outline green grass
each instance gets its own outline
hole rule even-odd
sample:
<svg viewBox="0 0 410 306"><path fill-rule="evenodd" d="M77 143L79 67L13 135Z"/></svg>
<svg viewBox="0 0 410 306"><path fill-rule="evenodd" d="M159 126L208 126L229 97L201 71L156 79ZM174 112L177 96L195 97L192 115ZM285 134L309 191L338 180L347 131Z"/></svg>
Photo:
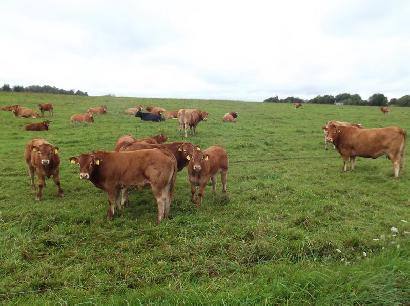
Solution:
<svg viewBox="0 0 410 306"><path fill-rule="evenodd" d="M410 131L410 108L393 108L391 114L383 116L378 108L311 105L295 110L292 106L225 101L83 97L31 94L11 94L1 93L0 105L19 104L34 108L39 102L52 102L55 106L55 115L49 132L26 132L21 129L25 123L38 120L14 118L10 112L0 112L0 302L20 304L90 303L103 304L149 303L257 304L407 304L410 300L409 286L410 174L407 166L400 179L394 179L391 163L388 159L359 159L355 172L341 173L342 162L337 152L323 149L323 133L320 127L329 119L360 122L366 127L398 125ZM214 196L208 185L202 207L198 210L191 202L186 170L179 173L170 219L156 225L156 205L149 190L130 194L131 205L111 222L106 220L107 199L105 194L90 183L79 179L78 168L67 161L70 156L97 149L111 150L118 136L128 133L141 137L162 132L169 136L169 141L180 141L176 119L160 123L144 122L122 113L124 109L139 104L151 104L168 108L197 107L210 112L209 121L198 124L197 135L189 140L203 148L215 144L224 145L231 161L228 176L228 197L222 196L218 177L218 191ZM56 198L56 188L51 180L47 181L43 202L36 202L30 187L23 156L25 142L34 137L43 137L60 147L62 186L66 194L63 199ZM105 103L110 113L97 117L93 125L72 127L69 122L70 115ZM239 111L238 124L222 124L221 119L223 114L231 110ZM399 229L399 234L393 238L390 229L393 225Z"/></svg>

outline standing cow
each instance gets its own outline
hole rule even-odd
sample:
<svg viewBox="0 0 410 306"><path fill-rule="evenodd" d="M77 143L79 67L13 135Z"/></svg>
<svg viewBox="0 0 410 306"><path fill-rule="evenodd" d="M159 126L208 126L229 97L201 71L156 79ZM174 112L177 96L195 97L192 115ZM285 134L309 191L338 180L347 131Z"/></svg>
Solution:
<svg viewBox="0 0 410 306"><path fill-rule="evenodd" d="M58 147L54 146L44 139L33 139L26 144L24 156L29 172L32 188L35 189L34 178L34 174L36 174L38 178L38 191L36 195L36 200L41 200L46 176L48 179L51 175L58 189L58 196L62 197L64 193L60 185L59 168L60 161L58 153Z"/></svg>
<svg viewBox="0 0 410 306"><path fill-rule="evenodd" d="M352 171L355 166L355 160L357 156L374 159L384 155L391 160L393 164L394 176L397 178L404 164L404 157L406 137L406 131L400 128L395 126L383 128L364 129L353 126L337 126L331 123L328 128L328 140L334 143L343 160L343 171L347 171L349 164Z"/></svg>
<svg viewBox="0 0 410 306"><path fill-rule="evenodd" d="M53 116L53 104L49 103L44 103L46 104L38 104L39 109L43 117L44 117L45 110L46 111L50 112L49 113L49 115Z"/></svg>
<svg viewBox="0 0 410 306"><path fill-rule="evenodd" d="M178 118L180 127L180 131L184 130L185 136L186 137L187 137L188 127L191 131L192 135L196 134L196 127L200 121L206 121L208 117L208 113L207 112L196 109L180 109L178 112Z"/></svg>
<svg viewBox="0 0 410 306"><path fill-rule="evenodd" d="M329 142L327 138L329 125L332 124L336 125L337 126L355 126L359 128L362 128L363 126L361 124L357 123L343 122L345 121L330 120L332 121L328 121L325 126L322 127L323 133L324 131L324 136L325 150L329 149L328 148L328 144ZM334 146L333 144L334 148L337 148Z"/></svg>
<svg viewBox="0 0 410 306"><path fill-rule="evenodd" d="M127 198L127 189L133 187L142 187L149 184L158 205L157 223L160 223L162 219L167 218L169 214L174 188L177 170L176 160L168 150L154 149L143 150L124 152L107 152L101 151L84 154L70 158L71 163L79 164L80 168L80 179L90 180L96 187L105 191L108 195L109 207L107 213L108 219L112 219L115 212L115 207L122 209Z"/></svg>
<svg viewBox="0 0 410 306"><path fill-rule="evenodd" d="M390 111L389 107L385 106L381 107L380 106L380 111L385 115L389 113Z"/></svg>
<svg viewBox="0 0 410 306"><path fill-rule="evenodd" d="M298 102L294 102L296 103L293 103L293 106L296 108L294 109L301 108L302 107L302 103Z"/></svg>

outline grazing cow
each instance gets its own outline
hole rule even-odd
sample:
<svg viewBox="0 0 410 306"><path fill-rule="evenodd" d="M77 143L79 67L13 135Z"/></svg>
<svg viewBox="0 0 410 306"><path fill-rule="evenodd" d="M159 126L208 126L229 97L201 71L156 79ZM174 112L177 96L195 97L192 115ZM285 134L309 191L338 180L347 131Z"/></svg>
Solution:
<svg viewBox="0 0 410 306"><path fill-rule="evenodd" d="M164 118L167 119L178 119L178 110L174 110L176 111L167 111L163 113Z"/></svg>
<svg viewBox="0 0 410 306"><path fill-rule="evenodd" d="M144 113L140 111L138 111L135 115L135 117L140 117L142 121L149 121L158 122L166 120L160 115L151 113Z"/></svg>
<svg viewBox="0 0 410 306"><path fill-rule="evenodd" d="M86 111L89 113L94 114L106 114L107 112L107 106L103 105L102 106L90 108Z"/></svg>
<svg viewBox="0 0 410 306"><path fill-rule="evenodd" d="M229 112L231 113L226 113L223 117L223 122L232 122L236 123L236 118L238 117L238 113L236 112Z"/></svg>
<svg viewBox="0 0 410 306"><path fill-rule="evenodd" d="M45 110L46 111L50 112L49 113L49 115L53 116L53 104L49 103L45 103L47 104L38 104L38 106L43 117L44 117Z"/></svg>
<svg viewBox="0 0 410 306"><path fill-rule="evenodd" d="M10 106L5 106L0 108L1 110L6 111L13 111L13 109L18 109L16 108L21 106L17 105L8 105Z"/></svg>
<svg viewBox="0 0 410 306"><path fill-rule="evenodd" d="M25 130L28 131L44 131L49 130L49 124L52 122L48 120L46 120L42 122L28 124L25 126Z"/></svg>
<svg viewBox="0 0 410 306"><path fill-rule="evenodd" d="M71 116L70 120L72 124L78 122L83 122L90 123L94 122L93 114L88 112L84 114L76 114L72 116Z"/></svg>
<svg viewBox="0 0 410 306"><path fill-rule="evenodd" d="M131 151L145 149L160 148L169 150L174 156L177 162L177 170L180 171L187 166L188 162L187 157L186 159L187 153L187 149L193 147L192 143L180 142L176 142L164 144L152 144L141 142L136 142L120 149L120 151Z"/></svg>
<svg viewBox="0 0 410 306"><path fill-rule="evenodd" d="M360 128L353 126L338 126L331 123L328 128L328 141L333 142L341 156L344 162L343 171L347 171L348 163L350 163L350 169L353 170L355 166L355 160L356 156L375 159L385 154L393 163L394 176L397 177L404 164L404 156L406 136L406 131L398 127L392 126L392 127L368 129Z"/></svg>
<svg viewBox="0 0 410 306"><path fill-rule="evenodd" d="M154 114L161 116L165 111L166 113L166 109L160 107L152 106L147 106L145 109L149 112L153 114Z"/></svg>
<svg viewBox="0 0 410 306"><path fill-rule="evenodd" d="M381 112L386 115L387 114L390 112L390 108L386 106L382 106L384 107L380 107Z"/></svg>
<svg viewBox="0 0 410 306"><path fill-rule="evenodd" d="M133 136L128 134L128 135L121 136L117 141L115 146L114 151L119 151L123 150L129 146L133 144L141 143L148 144L161 144L167 141L167 139L168 139L166 135L160 134L144 138L138 139L134 138Z"/></svg>
<svg viewBox="0 0 410 306"><path fill-rule="evenodd" d="M211 180L213 193L216 191L216 175L221 172L222 192L226 192L228 164L228 157L226 152L221 146L212 146L202 152L199 147L182 145L182 149L186 157L189 161L188 168L188 175L191 186L191 200L198 207L201 205L207 183ZM199 186L199 191L197 197L196 196L197 189Z"/></svg>
<svg viewBox="0 0 410 306"><path fill-rule="evenodd" d="M115 206L122 210L127 196L127 189L133 187L142 187L146 185L150 185L158 207L157 223L160 223L162 219L168 217L173 194L177 170L175 157L168 150L154 149L143 150L124 152L107 152L101 151L84 154L69 159L71 163L79 164L80 168L80 179L85 179L89 180L98 188L102 189L108 194L109 206L107 213L108 219L112 219L115 211Z"/></svg>
<svg viewBox="0 0 410 306"><path fill-rule="evenodd" d="M137 106L139 107L134 107L126 109L125 112L126 114L135 116L135 115L137 112L142 110L142 106Z"/></svg>
<svg viewBox="0 0 410 306"><path fill-rule="evenodd" d="M11 110L13 114L17 117L30 118L37 118L41 116L38 113L31 109L17 105L14 105Z"/></svg>
<svg viewBox="0 0 410 306"><path fill-rule="evenodd" d="M41 200L46 176L48 179L51 175L58 189L58 196L62 197L64 194L60 184L59 169L60 160L58 154L58 147L55 147L44 139L33 139L27 143L25 149L24 157L28 167L32 188L35 189L34 178L34 174L37 174L38 180L38 191L36 195L36 200Z"/></svg>
<svg viewBox="0 0 410 306"><path fill-rule="evenodd" d="M328 145L329 141L327 140L328 128L330 124L333 124L339 126L355 126L359 128L360 128L364 127L360 124L358 123L353 123L341 121L331 120L332 121L328 121L325 126L322 126L322 129L324 133L324 137L325 149L326 151L328 149ZM335 150L336 147L333 145Z"/></svg>
<svg viewBox="0 0 410 306"><path fill-rule="evenodd" d="M196 134L196 127L201 120L206 121L208 116L208 113L197 109L180 109L178 112L178 118L180 127L180 131L183 129L185 133L185 137L187 137L188 128L191 130L192 134Z"/></svg>
<svg viewBox="0 0 410 306"><path fill-rule="evenodd" d="M298 102L294 102L296 103L293 103L293 105L295 108L296 109L302 107L302 103Z"/></svg>

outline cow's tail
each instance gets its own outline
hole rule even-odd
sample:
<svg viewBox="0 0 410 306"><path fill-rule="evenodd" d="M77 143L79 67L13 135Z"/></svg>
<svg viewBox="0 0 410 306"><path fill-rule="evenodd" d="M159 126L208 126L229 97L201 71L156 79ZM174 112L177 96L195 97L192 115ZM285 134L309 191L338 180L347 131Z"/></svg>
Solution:
<svg viewBox="0 0 410 306"><path fill-rule="evenodd" d="M400 149L400 168L402 169L404 168L405 156L406 141L407 135L406 131L404 129L400 129L402 130L400 131L403 137L402 144L401 142Z"/></svg>

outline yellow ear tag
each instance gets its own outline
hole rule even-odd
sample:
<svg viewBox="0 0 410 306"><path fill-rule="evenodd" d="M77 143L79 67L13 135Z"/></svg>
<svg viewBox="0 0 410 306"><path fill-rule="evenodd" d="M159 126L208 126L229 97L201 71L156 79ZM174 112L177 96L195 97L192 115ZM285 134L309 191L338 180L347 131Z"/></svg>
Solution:
<svg viewBox="0 0 410 306"><path fill-rule="evenodd" d="M189 161L191 159L189 155L185 158Z"/></svg>
<svg viewBox="0 0 410 306"><path fill-rule="evenodd" d="M56 154L58 154L58 149L55 149L54 152Z"/></svg>
<svg viewBox="0 0 410 306"><path fill-rule="evenodd" d="M35 152L37 152L39 150L35 147L34 146L32 150Z"/></svg>
<svg viewBox="0 0 410 306"><path fill-rule="evenodd" d="M200 151L201 150L200 147L197 147L197 150Z"/></svg>
<svg viewBox="0 0 410 306"><path fill-rule="evenodd" d="M73 159L71 159L70 162L72 164L76 164L76 161Z"/></svg>
<svg viewBox="0 0 410 306"><path fill-rule="evenodd" d="M96 165L100 165L100 160L98 158L95 162Z"/></svg>
<svg viewBox="0 0 410 306"><path fill-rule="evenodd" d="M209 159L208 156L205 156L205 160L207 161Z"/></svg>
<svg viewBox="0 0 410 306"><path fill-rule="evenodd" d="M182 151L181 147L179 147L178 150L180 153Z"/></svg>

